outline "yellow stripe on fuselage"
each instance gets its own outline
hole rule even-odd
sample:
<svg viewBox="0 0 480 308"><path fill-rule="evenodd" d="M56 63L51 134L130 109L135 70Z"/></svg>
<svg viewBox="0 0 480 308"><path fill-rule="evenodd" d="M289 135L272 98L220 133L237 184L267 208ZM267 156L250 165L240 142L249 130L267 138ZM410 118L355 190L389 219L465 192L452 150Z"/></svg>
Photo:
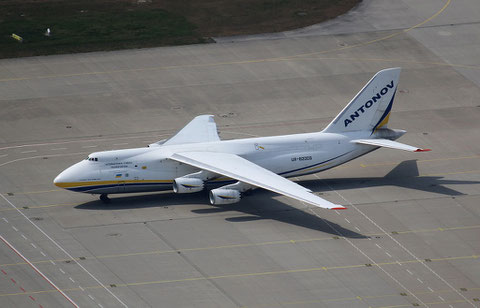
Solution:
<svg viewBox="0 0 480 308"><path fill-rule="evenodd" d="M125 180L123 181L117 180L115 181L96 181L74 182L63 182L55 183L56 186L63 188L85 187L87 186L108 185L116 184L141 183L171 183L174 181L172 180Z"/></svg>

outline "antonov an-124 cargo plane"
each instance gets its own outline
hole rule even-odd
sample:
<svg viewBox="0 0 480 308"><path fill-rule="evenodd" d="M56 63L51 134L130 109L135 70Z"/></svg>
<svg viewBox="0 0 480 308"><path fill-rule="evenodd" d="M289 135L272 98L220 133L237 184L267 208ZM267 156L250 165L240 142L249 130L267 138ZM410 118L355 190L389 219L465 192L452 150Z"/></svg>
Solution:
<svg viewBox="0 0 480 308"><path fill-rule="evenodd" d="M346 209L341 205L334 204L314 194L308 189L286 178L316 173L345 163L381 147L416 152L429 151L394 141L407 131L387 128L400 74L400 68L391 68L379 71L322 132L220 141L213 115L201 115L196 117L175 135L169 139L160 141L143 148L116 150L92 153L84 160L64 170L53 180L56 186L77 192L100 194L100 199L105 202L109 201L108 194L155 191L172 189L176 193L190 193L202 191L207 183L215 183L223 186L209 191L210 203L214 205L228 204L238 202L243 192L256 187L260 187L318 207L330 209Z"/></svg>

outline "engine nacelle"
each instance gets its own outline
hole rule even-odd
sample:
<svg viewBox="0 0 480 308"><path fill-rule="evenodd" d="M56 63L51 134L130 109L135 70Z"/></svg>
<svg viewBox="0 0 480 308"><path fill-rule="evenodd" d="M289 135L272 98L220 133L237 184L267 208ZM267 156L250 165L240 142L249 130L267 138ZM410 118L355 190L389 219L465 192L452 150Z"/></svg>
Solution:
<svg viewBox="0 0 480 308"><path fill-rule="evenodd" d="M217 188L210 191L209 194L210 204L215 205L230 204L239 202L241 198L241 194L238 190L230 189Z"/></svg>
<svg viewBox="0 0 480 308"><path fill-rule="evenodd" d="M195 178L191 178L181 177L180 178L176 178L173 182L173 191L176 193L192 193L202 191L204 187L204 181L200 179Z"/></svg>

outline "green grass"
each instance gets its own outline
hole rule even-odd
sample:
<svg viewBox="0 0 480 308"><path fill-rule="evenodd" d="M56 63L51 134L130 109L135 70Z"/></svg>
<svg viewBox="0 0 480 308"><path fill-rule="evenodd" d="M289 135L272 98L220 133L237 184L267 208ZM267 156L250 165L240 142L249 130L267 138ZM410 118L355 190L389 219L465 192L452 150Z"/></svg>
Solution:
<svg viewBox="0 0 480 308"><path fill-rule="evenodd" d="M122 10L114 9L107 11L94 11L68 10L62 14L50 6L41 4L35 11L11 16L0 22L0 57L8 57L22 55L33 55L98 50L104 50L133 47L148 46L188 44L202 42L202 38L194 31L196 27L187 21L185 17L158 8L137 8L133 10ZM21 44L10 37L12 33L19 35L24 39ZM47 28L51 28L51 36L44 35Z"/></svg>

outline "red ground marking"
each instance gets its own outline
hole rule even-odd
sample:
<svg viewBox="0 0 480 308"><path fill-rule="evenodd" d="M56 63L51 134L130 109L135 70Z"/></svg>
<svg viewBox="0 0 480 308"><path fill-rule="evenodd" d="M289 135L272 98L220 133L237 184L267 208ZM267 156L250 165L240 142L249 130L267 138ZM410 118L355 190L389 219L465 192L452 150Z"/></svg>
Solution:
<svg viewBox="0 0 480 308"><path fill-rule="evenodd" d="M42 273L37 269L35 265L34 265L27 259L14 247L2 236L0 234L0 240L2 241L12 250L22 259L38 274L45 280L54 288L67 300L75 307L78 308L80 307L61 290L49 279ZM29 297L34 301L35 301L35 297L34 299L31 295ZM13 279L14 278L10 279L15 283Z"/></svg>

